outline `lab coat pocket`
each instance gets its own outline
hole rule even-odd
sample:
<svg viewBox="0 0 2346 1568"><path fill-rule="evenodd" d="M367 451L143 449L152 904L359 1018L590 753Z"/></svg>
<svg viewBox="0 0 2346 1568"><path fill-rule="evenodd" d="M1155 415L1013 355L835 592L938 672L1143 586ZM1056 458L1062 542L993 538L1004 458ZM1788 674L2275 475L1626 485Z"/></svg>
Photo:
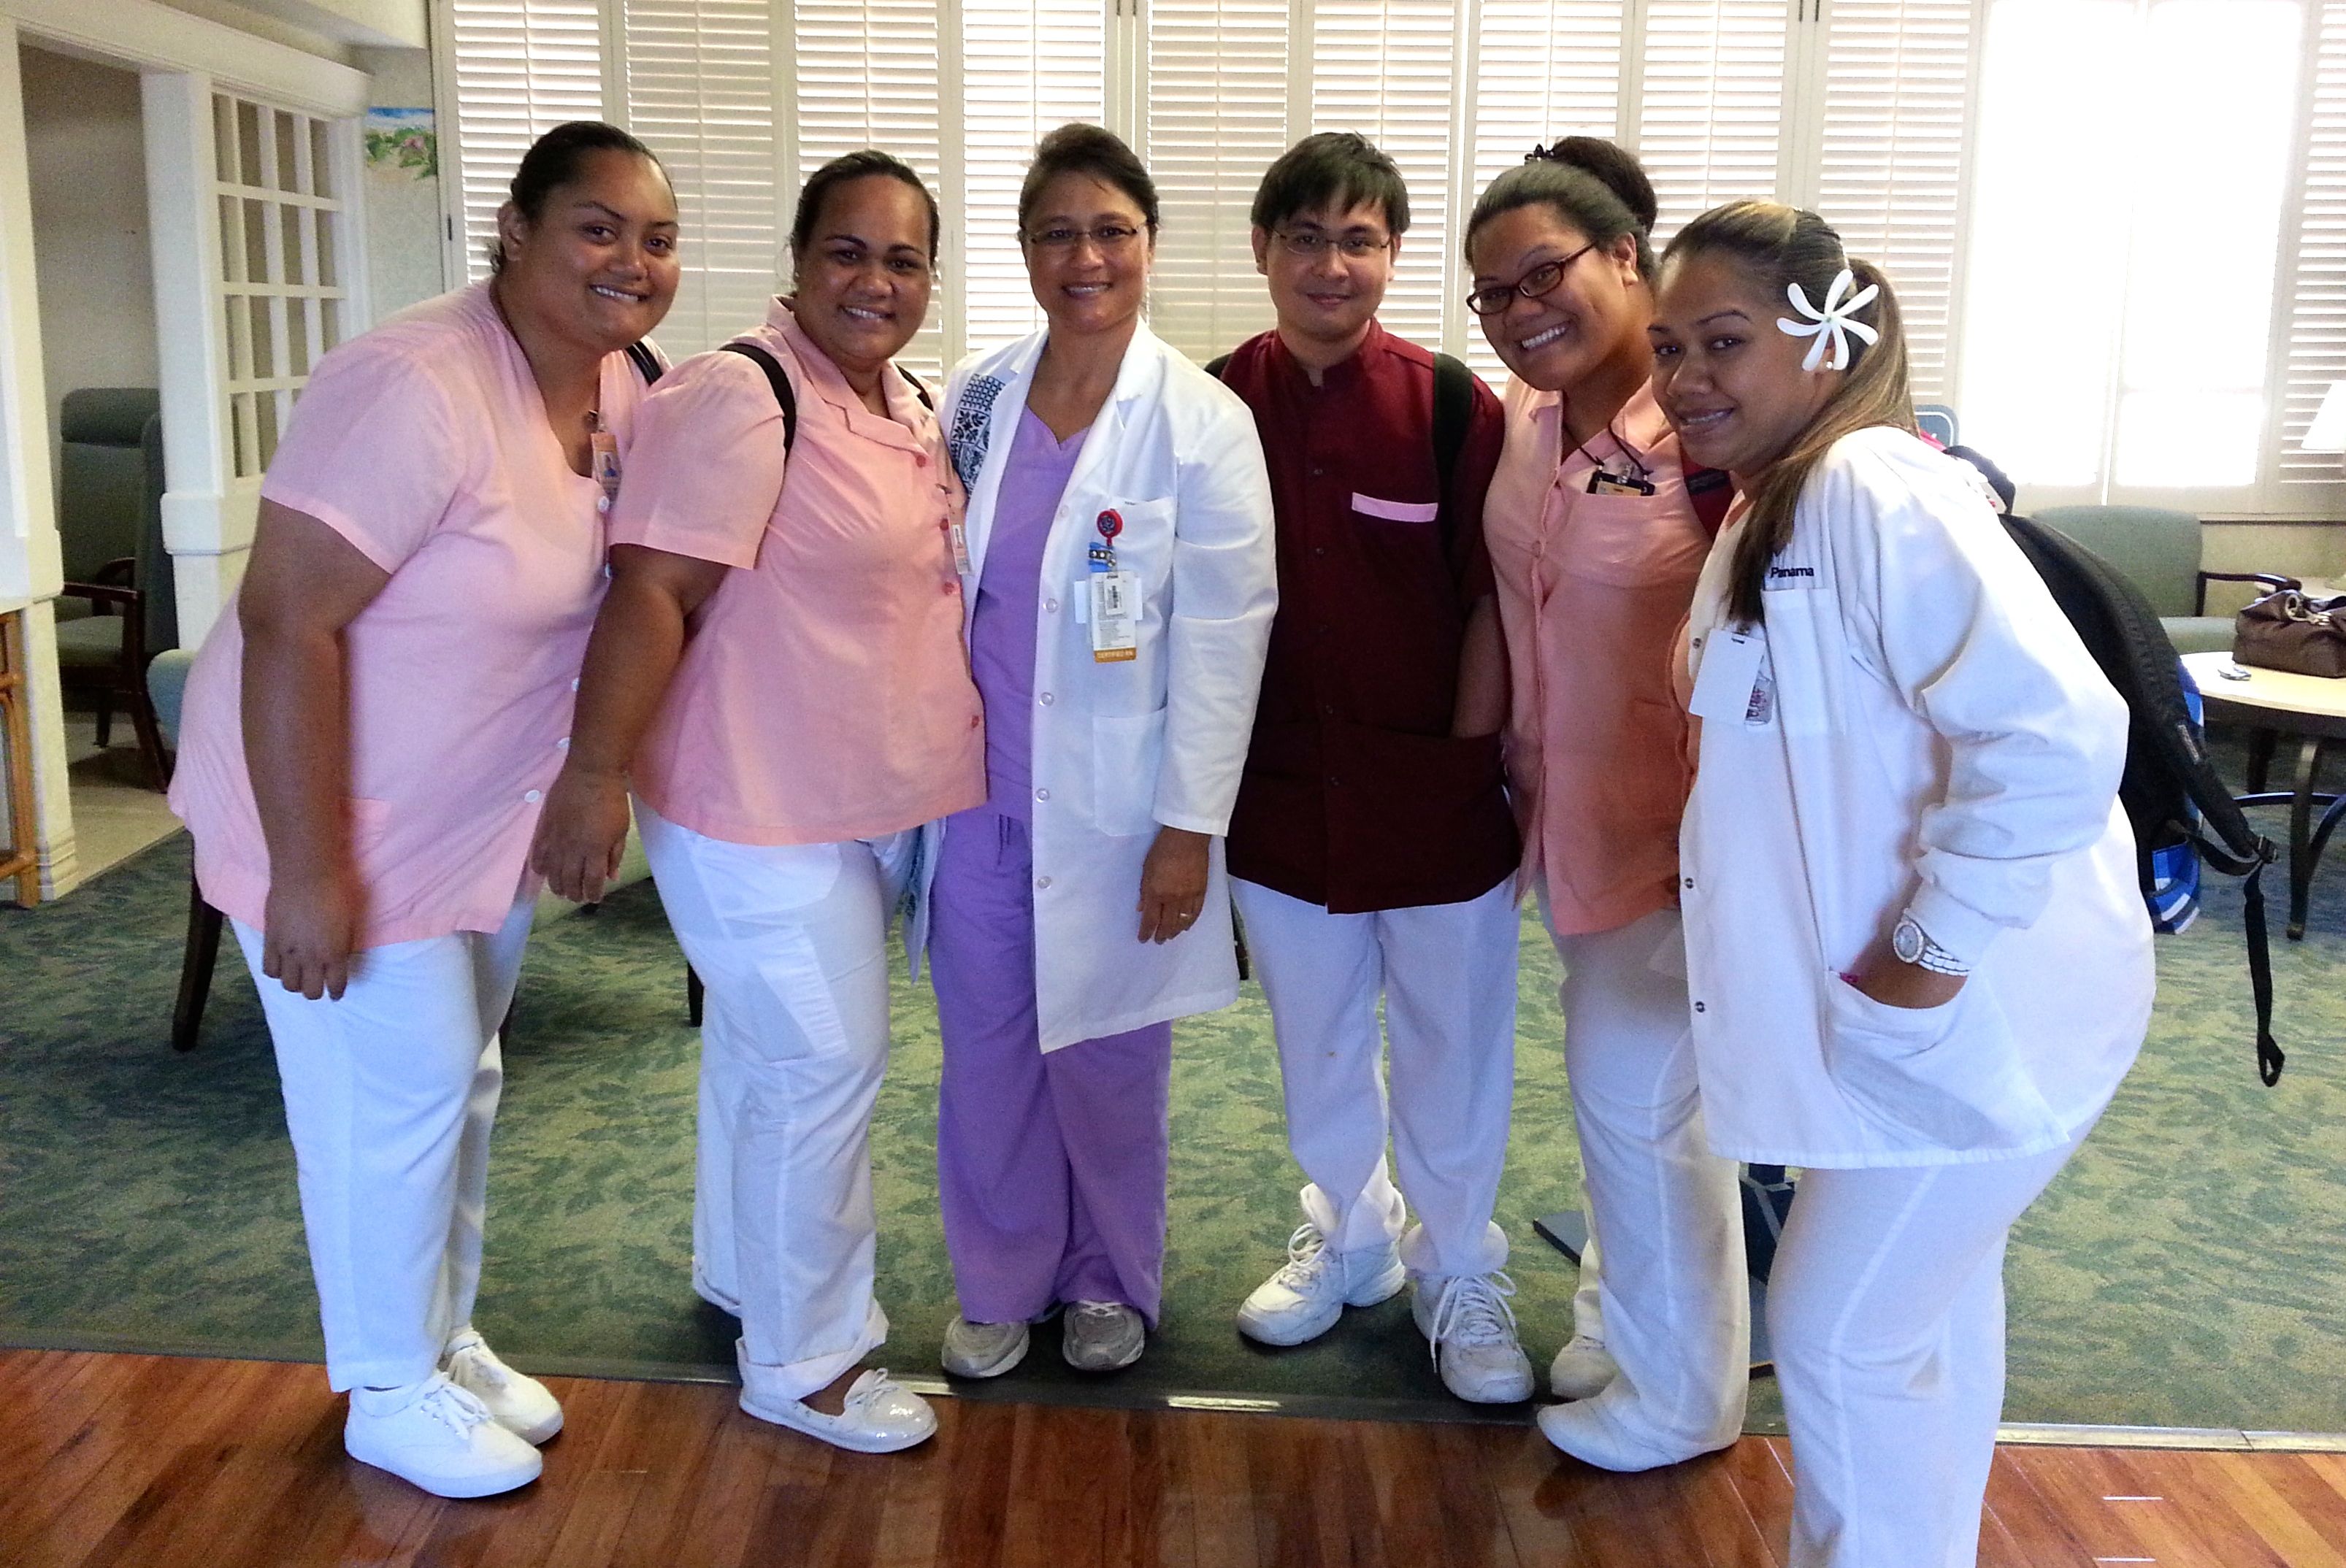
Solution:
<svg viewBox="0 0 2346 1568"><path fill-rule="evenodd" d="M1095 826L1103 833L1122 838L1155 831L1154 799L1168 710L1160 708L1148 714L1098 717L1093 722L1093 778Z"/></svg>
<svg viewBox="0 0 2346 1568"><path fill-rule="evenodd" d="M1846 662L1837 596L1828 588L1770 589L1762 594L1763 615L1774 685L1774 698L1781 731L1789 737L1834 735L1842 731L1841 684Z"/></svg>
<svg viewBox="0 0 2346 1568"><path fill-rule="evenodd" d="M1864 1117L1902 1147L1919 1144L1953 1151L2023 1150L2060 1135L2062 1128L2022 1063L2009 1022L1996 998L1974 975L1953 1001L1927 1010L1897 1008L1876 1001L1835 972L1826 974L1823 1039L1826 1070L1837 1086Z"/></svg>

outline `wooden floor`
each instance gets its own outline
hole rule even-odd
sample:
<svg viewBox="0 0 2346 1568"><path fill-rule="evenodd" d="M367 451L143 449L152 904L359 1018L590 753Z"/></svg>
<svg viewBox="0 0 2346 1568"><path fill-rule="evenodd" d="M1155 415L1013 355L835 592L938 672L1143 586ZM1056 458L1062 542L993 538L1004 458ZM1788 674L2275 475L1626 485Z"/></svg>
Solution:
<svg viewBox="0 0 2346 1568"><path fill-rule="evenodd" d="M1107 1411L941 1400L939 1438L904 1457L850 1456L740 1414L729 1388L556 1380L568 1419L539 1483L501 1500L443 1503L345 1457L340 1448L341 1405L314 1367L131 1356L0 1351L0 1563L9 1568L230 1568L282 1564L719 1568L738 1564L1195 1565L1198 1568L1318 1565L1764 1568L1782 1563L1790 1488L1781 1441L1749 1438L1729 1452L1659 1473L1615 1477L1560 1458L1530 1430L1515 1427L1318 1421L1276 1416ZM2346 1568L2346 1456L2025 1447L1998 1454L1980 1562L1999 1568L2163 1563L2170 1568Z"/></svg>

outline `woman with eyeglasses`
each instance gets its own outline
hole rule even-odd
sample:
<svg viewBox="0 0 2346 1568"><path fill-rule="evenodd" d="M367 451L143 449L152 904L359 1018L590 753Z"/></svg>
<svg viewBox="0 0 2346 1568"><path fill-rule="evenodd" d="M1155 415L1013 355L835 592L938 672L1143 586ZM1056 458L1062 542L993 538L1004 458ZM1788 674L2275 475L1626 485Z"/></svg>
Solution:
<svg viewBox="0 0 2346 1568"><path fill-rule="evenodd" d="M944 1049L938 1135L940 1206L961 1308L944 1339L944 1369L973 1379L1005 1373L1026 1354L1029 1325L1064 1307L1063 1355L1079 1370L1112 1372L1137 1359L1158 1314L1166 1231L1171 1020L1234 1002L1238 981L1221 845L1239 784L1276 596L1270 492L1253 416L1238 398L1141 323L1159 212L1154 183L1127 145L1104 128L1077 123L1045 137L1019 192L1019 239L1044 329L962 364L951 378L944 415L954 463L969 494L964 576L971 664L984 707L987 799L937 825L923 910Z"/></svg>
<svg viewBox="0 0 2346 1568"><path fill-rule="evenodd" d="M1558 1404L1540 1412L1541 1430L1561 1449L1606 1469L1635 1470L1675 1462L1732 1442L1743 1414L1748 1311L1735 1166L1708 1150L1697 1084L1678 910L1678 830L1690 782L1686 725L1668 678L1668 655L1731 491L1727 474L1689 466L1650 391L1654 193L1635 158L1606 141L1573 137L1537 152L1484 190L1465 229L1471 308L1508 370L1505 447L1485 501L1484 526L1511 667L1508 769L1525 845L1523 885L1536 891L1564 967L1565 1052L1586 1178L1592 1246L1575 1308L1576 1333L1550 1369Z"/></svg>

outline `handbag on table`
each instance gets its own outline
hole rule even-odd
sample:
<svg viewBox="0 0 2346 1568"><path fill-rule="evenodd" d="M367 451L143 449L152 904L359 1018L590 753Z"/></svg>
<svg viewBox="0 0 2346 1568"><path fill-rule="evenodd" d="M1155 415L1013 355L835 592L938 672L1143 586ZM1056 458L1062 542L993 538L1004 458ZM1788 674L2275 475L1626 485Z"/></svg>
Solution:
<svg viewBox="0 0 2346 1568"><path fill-rule="evenodd" d="M2237 616L2233 657L2240 665L2329 678L2346 677L2346 595L2324 597L2286 588L2265 596L2249 604Z"/></svg>

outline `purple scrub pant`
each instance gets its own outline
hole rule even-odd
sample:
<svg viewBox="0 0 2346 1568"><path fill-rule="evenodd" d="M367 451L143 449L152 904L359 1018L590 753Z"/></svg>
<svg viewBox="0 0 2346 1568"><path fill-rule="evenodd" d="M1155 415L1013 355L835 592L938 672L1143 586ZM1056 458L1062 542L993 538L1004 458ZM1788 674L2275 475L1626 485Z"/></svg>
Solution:
<svg viewBox="0 0 2346 1568"><path fill-rule="evenodd" d="M1033 1321L1057 1303L1093 1300L1127 1304L1155 1327L1160 1303L1166 1232L1171 1023L1163 1023L1042 1053L1038 1043L1030 825L982 806L948 819L931 893L928 958L939 1008L943 1065L937 1142L941 1213L963 1316L972 1322Z"/></svg>

